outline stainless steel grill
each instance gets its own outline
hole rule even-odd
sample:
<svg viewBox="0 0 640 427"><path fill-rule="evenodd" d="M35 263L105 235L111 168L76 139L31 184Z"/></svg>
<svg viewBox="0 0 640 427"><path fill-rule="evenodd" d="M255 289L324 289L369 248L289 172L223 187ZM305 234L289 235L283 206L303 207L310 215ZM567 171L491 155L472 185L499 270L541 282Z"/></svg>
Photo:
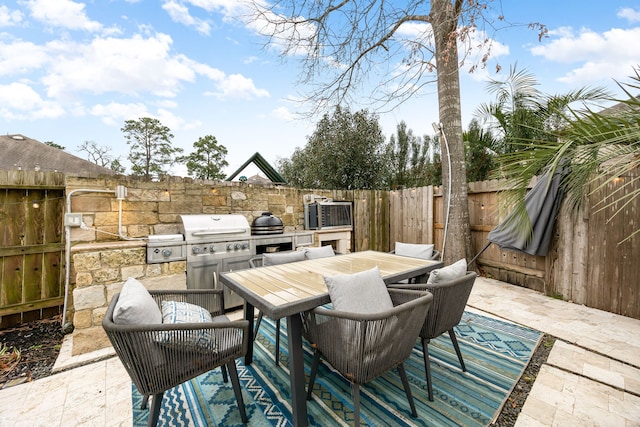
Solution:
<svg viewBox="0 0 640 427"><path fill-rule="evenodd" d="M186 266L187 272L186 281L188 289L200 289L221 288L222 286L218 281L218 273L249 268L249 260L254 253L251 242L251 228L246 218L242 215L229 214L225 215L215 214L180 215L179 231L184 235L186 246ZM243 299L224 287L225 309L242 305Z"/></svg>
<svg viewBox="0 0 640 427"><path fill-rule="evenodd" d="M147 263L160 263L186 260L186 284L188 289L223 289L226 310L243 305L244 300L218 282L219 273L249 268L249 260L252 256L266 252L293 250L300 247L313 245L314 238L313 233L308 231L288 233L284 233L280 230L274 235L252 235L252 228L244 215L230 214L180 215L179 232L182 234L148 236L147 253Z"/></svg>
<svg viewBox="0 0 640 427"><path fill-rule="evenodd" d="M184 236L180 234L173 234L171 235L156 235L148 236L147 251L147 263L151 264L154 263L170 262L175 261L181 261L186 259L186 246L184 240Z"/></svg>

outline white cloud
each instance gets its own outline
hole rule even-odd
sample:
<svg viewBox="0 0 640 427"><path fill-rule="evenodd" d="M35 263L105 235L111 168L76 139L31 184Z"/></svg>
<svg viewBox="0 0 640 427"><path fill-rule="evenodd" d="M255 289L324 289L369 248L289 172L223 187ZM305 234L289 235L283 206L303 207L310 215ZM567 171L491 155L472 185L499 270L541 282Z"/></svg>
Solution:
<svg viewBox="0 0 640 427"><path fill-rule="evenodd" d="M589 29L581 29L577 34L566 27L555 33L560 36L542 46L536 46L530 50L533 55L541 56L550 61L569 64L580 64L557 80L574 85L584 85L607 78L619 79L630 75L640 56L640 46L637 42L640 38L640 27L629 29L619 29L615 28L601 33L597 33Z"/></svg>
<svg viewBox="0 0 640 427"><path fill-rule="evenodd" d="M33 43L19 40L11 43L4 43L0 42L0 76L18 75L22 75L39 68L43 67L50 59L46 47L36 45Z"/></svg>
<svg viewBox="0 0 640 427"><path fill-rule="evenodd" d="M250 1L238 0L186 0L184 1L196 7L201 8L209 12L216 11L222 14L227 18L234 19L244 14L251 3Z"/></svg>
<svg viewBox="0 0 640 427"><path fill-rule="evenodd" d="M279 120L286 121L294 121L296 118L295 113L291 112L287 107L278 107L272 111L271 116Z"/></svg>
<svg viewBox="0 0 640 427"><path fill-rule="evenodd" d="M201 122L196 120L190 121L184 119L166 108L160 107L154 112L150 111L144 103L122 103L112 102L107 104L98 104L92 107L89 112L93 116L98 117L104 123L110 126L121 127L126 120L137 120L143 117L149 117L157 119L164 125L173 130L190 129L201 127Z"/></svg>
<svg viewBox="0 0 640 427"><path fill-rule="evenodd" d="M236 99L247 99L269 97L270 95L268 91L264 89L259 89L255 87L253 80L242 75L238 74L232 74L227 77L216 85L217 91L215 92L208 92L205 94L221 99L227 99L231 98Z"/></svg>
<svg viewBox="0 0 640 427"><path fill-rule="evenodd" d="M11 11L8 7L4 5L0 5L0 27L14 26L20 23L23 19L23 15L21 11L17 10Z"/></svg>
<svg viewBox="0 0 640 427"><path fill-rule="evenodd" d="M51 101L43 100L37 92L33 88L26 84L18 82L14 82L7 85L0 85L0 114L4 119L13 120L39 119L42 118L57 118L64 115L64 109L58 104Z"/></svg>
<svg viewBox="0 0 640 427"><path fill-rule="evenodd" d="M635 10L631 8L622 8L622 9L618 11L617 16L625 19L632 23L636 22L640 22L640 10Z"/></svg>
<svg viewBox="0 0 640 427"><path fill-rule="evenodd" d="M176 1L170 0L163 3L162 8L168 13L172 20L190 27L194 27L200 34L210 35L210 26L207 22L192 16L189 12L188 8Z"/></svg>
<svg viewBox="0 0 640 427"><path fill-rule="evenodd" d="M109 38L96 38L86 45L59 41L55 46L51 44L52 55L59 56L59 60L51 63L51 68L43 80L47 87L49 96L59 98L72 97L81 92L100 94L111 92L118 92L129 94L151 93L158 96L171 97L176 95L182 82L195 80L195 71L186 64L181 56L170 56L172 40L168 35L158 34L148 38L137 35L129 39Z"/></svg>
<svg viewBox="0 0 640 427"><path fill-rule="evenodd" d="M73 30L83 30L91 32L101 31L103 27L101 23L89 19L85 11L85 5L68 0L28 0L23 3L29 8L33 18L49 26L61 27Z"/></svg>
<svg viewBox="0 0 640 427"><path fill-rule="evenodd" d="M145 104L141 103L130 103L126 104L114 102L106 104L98 104L92 107L89 112L92 115L100 118L103 123L112 126L122 126L126 120L136 120L142 117L149 117L150 115Z"/></svg>

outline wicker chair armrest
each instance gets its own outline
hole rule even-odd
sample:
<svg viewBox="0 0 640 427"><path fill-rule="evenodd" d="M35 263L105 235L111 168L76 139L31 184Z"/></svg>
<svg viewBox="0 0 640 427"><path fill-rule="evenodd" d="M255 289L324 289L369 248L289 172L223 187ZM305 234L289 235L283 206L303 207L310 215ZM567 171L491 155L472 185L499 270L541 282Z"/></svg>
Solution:
<svg viewBox="0 0 640 427"><path fill-rule="evenodd" d="M323 307L317 307L310 311L320 315L335 318L341 318L359 321L372 321L384 319L396 315L400 312L410 310L416 305L424 304L422 297L428 296L429 303L432 299L430 292L423 292L411 290L401 290L391 291L390 289L389 293L394 304L394 308L385 311L374 313L357 313L344 311Z"/></svg>
<svg viewBox="0 0 640 427"><path fill-rule="evenodd" d="M190 303L204 308L214 316L220 315L224 314L224 298L222 289L191 289L187 290L153 290L149 291L160 308L162 301L177 301Z"/></svg>

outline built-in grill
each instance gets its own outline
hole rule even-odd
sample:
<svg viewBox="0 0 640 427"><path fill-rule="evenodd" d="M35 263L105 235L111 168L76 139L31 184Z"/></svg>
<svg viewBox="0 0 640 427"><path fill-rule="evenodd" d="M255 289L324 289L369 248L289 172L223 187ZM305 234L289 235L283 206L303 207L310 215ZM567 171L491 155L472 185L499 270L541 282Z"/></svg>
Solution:
<svg viewBox="0 0 640 427"><path fill-rule="evenodd" d="M186 259L186 246L184 240L184 236L180 234L172 234L170 235L154 235L148 236L147 251L147 263L151 264L156 263L170 262L177 261L181 261Z"/></svg>
<svg viewBox="0 0 640 427"><path fill-rule="evenodd" d="M313 233L308 231L283 233L282 221L268 213L263 213L251 227L248 221L243 215L231 214L212 214L180 215L179 234L148 236L147 251L147 264L181 261L186 261L186 284L188 289L202 289L221 288L218 278L219 273L249 268L249 259L254 255L270 252L294 250L300 247L313 245L314 238ZM228 289L223 288L226 310L243 305L243 299Z"/></svg>
<svg viewBox="0 0 640 427"><path fill-rule="evenodd" d="M200 214L196 215L180 215L179 230L184 237L186 244L186 281L188 289L209 289L222 287L218 280L219 273L249 268L249 260L254 253L251 241L251 228L247 220L243 215L227 214ZM224 287L225 309L242 305L243 299Z"/></svg>

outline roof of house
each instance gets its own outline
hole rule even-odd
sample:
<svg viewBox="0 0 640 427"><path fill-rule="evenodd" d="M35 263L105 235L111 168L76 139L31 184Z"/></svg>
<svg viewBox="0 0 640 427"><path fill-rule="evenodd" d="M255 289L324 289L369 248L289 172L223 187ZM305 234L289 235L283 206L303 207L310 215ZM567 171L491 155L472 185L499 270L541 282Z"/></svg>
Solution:
<svg viewBox="0 0 640 427"><path fill-rule="evenodd" d="M225 179L227 181L231 181L251 163L254 163L266 176L272 183L277 184L286 184L285 179L257 152L252 156L239 168Z"/></svg>
<svg viewBox="0 0 640 427"><path fill-rule="evenodd" d="M12 135L0 135L0 149L2 153L0 157L0 170L12 170L16 169L27 170L56 171L79 176L91 176L109 174L115 174L112 170L101 166L38 141L19 134Z"/></svg>

